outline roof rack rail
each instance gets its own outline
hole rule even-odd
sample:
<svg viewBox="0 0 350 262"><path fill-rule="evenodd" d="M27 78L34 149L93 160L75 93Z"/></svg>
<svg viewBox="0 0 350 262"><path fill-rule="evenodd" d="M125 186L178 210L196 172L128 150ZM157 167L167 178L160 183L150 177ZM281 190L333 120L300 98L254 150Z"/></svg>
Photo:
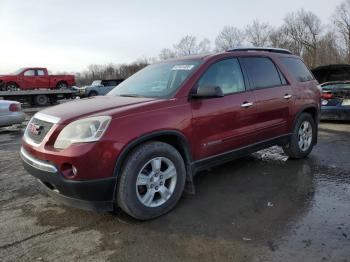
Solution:
<svg viewBox="0 0 350 262"><path fill-rule="evenodd" d="M244 48L236 48L226 51L228 52L245 51L261 51L275 53L288 54L292 54L292 52L286 49L278 48L274 48L256 47L248 47Z"/></svg>

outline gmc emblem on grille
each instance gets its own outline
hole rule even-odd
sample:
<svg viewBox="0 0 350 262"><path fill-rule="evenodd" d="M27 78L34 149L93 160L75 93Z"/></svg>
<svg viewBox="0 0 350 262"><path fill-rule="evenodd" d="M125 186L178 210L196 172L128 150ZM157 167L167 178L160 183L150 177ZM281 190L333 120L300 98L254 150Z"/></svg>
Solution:
<svg viewBox="0 0 350 262"><path fill-rule="evenodd" d="M43 128L44 127L33 123L30 123L29 126L29 131L35 135L40 135Z"/></svg>

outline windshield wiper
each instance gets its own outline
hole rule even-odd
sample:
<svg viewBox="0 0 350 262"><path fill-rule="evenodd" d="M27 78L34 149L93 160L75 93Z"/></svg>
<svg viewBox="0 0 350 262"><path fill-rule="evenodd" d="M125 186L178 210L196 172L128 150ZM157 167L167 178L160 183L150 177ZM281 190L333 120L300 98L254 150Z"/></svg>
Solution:
<svg viewBox="0 0 350 262"><path fill-rule="evenodd" d="M118 96L125 97L144 97L136 94L135 94L121 94Z"/></svg>

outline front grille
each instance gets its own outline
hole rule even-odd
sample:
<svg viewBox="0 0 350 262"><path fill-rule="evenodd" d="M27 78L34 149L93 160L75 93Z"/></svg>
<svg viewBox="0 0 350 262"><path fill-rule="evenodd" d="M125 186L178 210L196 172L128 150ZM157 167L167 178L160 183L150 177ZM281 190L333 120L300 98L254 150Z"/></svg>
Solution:
<svg viewBox="0 0 350 262"><path fill-rule="evenodd" d="M26 135L37 144L41 143L54 124L49 122L38 119L34 117L33 117L31 121L30 121L26 130ZM34 132L33 130L34 127Z"/></svg>

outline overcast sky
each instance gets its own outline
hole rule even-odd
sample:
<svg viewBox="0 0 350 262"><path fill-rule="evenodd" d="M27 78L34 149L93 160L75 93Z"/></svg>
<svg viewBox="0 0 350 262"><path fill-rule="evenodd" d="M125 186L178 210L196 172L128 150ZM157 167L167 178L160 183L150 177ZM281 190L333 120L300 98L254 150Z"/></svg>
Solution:
<svg viewBox="0 0 350 262"><path fill-rule="evenodd" d="M242 27L256 19L267 22L276 26L282 24L285 13L303 8L312 11L320 17L324 23L327 23L336 6L342 0L247 0L243 1L223 0L178 0L174 1L158 0L130 0L126 1L108 0L0 0L0 73L6 73L25 66L45 66L54 71L77 71L84 70L88 64L125 63L134 61L139 58L157 56L162 48L170 47L186 34L194 35L200 39L207 37L213 42L216 36L225 25L231 25Z"/></svg>

